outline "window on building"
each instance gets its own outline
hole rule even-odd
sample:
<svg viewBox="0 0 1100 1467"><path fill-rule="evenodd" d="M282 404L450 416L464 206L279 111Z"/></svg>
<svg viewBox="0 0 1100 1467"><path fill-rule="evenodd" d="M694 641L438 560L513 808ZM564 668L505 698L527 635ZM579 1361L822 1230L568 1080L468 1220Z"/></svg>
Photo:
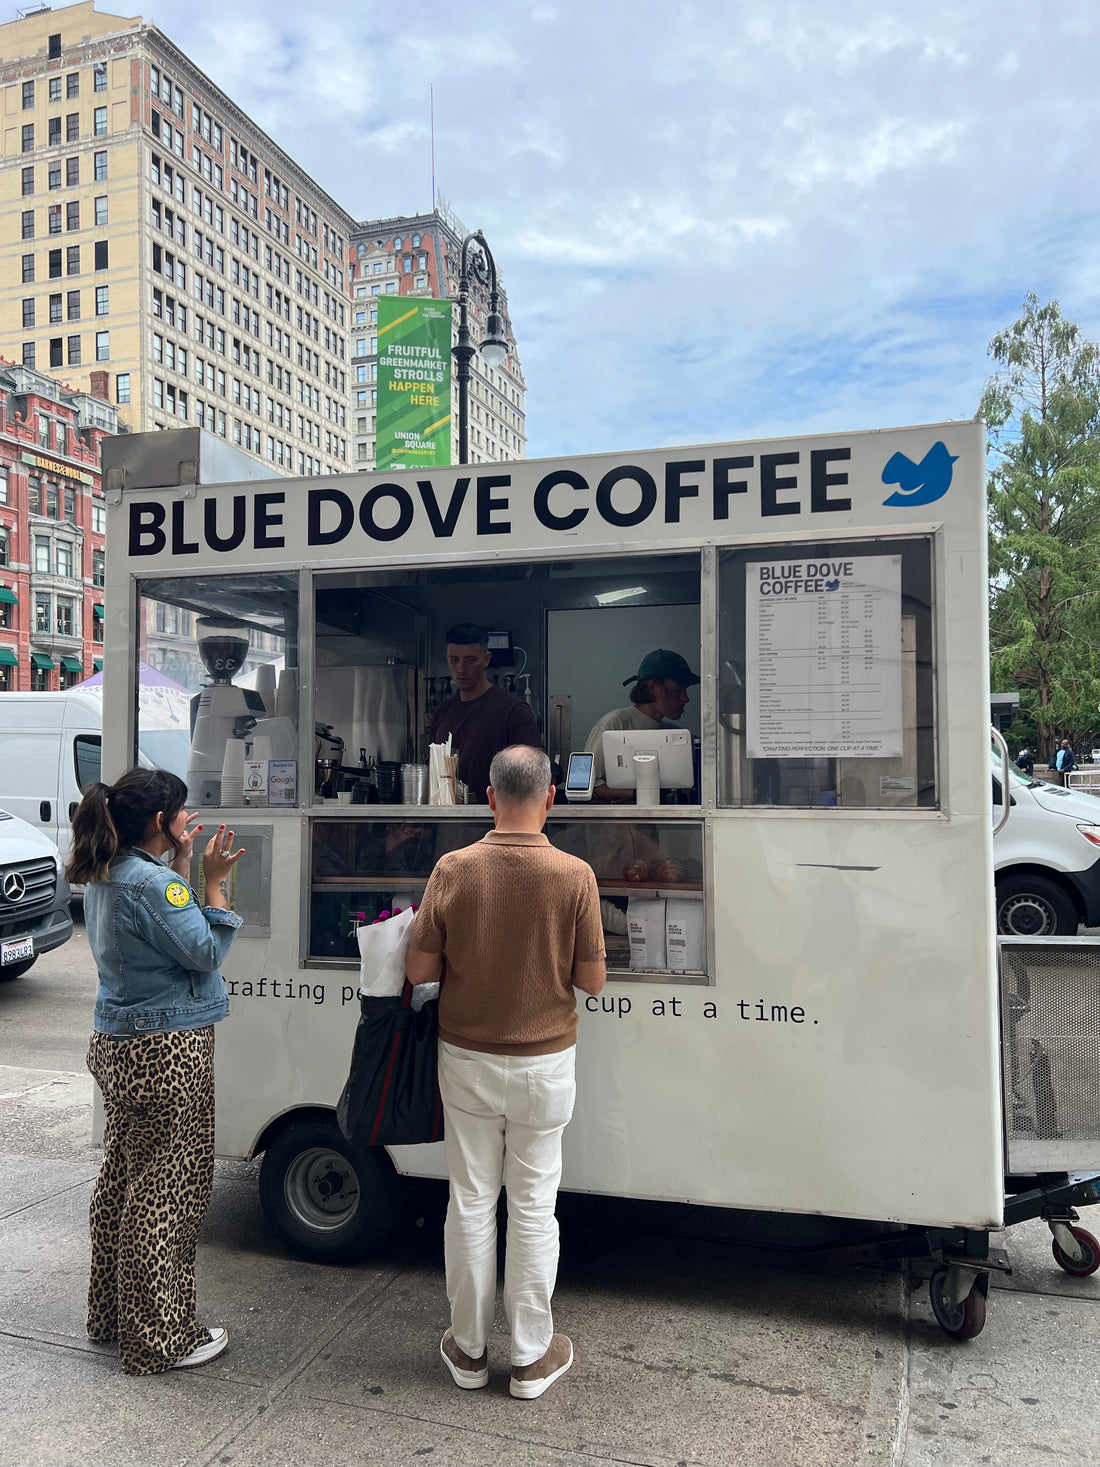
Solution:
<svg viewBox="0 0 1100 1467"><path fill-rule="evenodd" d="M116 378L116 401L120 404L130 403L130 373L119 373Z"/></svg>
<svg viewBox="0 0 1100 1467"><path fill-rule="evenodd" d="M80 273L80 246L71 246L66 248L66 274L71 275L75 275Z"/></svg>
<svg viewBox="0 0 1100 1467"><path fill-rule="evenodd" d="M94 587L102 589L105 585L105 551L97 549L92 551L92 583Z"/></svg>
<svg viewBox="0 0 1100 1467"><path fill-rule="evenodd" d="M102 316L109 314L109 286L100 286L95 288L95 315Z"/></svg>
<svg viewBox="0 0 1100 1467"><path fill-rule="evenodd" d="M81 362L81 337L78 335L72 335L67 338L68 361L69 365L79 365Z"/></svg>
<svg viewBox="0 0 1100 1467"><path fill-rule="evenodd" d="M51 249L48 254L48 272L49 278L60 278L62 274L62 249Z"/></svg>
<svg viewBox="0 0 1100 1467"><path fill-rule="evenodd" d="M62 211L60 205L52 206L48 209L48 232L51 234L57 234L61 233L62 225Z"/></svg>
<svg viewBox="0 0 1100 1467"><path fill-rule="evenodd" d="M39 415L38 424L39 444L44 449L50 449L50 420L43 415ZM57 518L57 491L56 484L47 483L47 514L52 518Z"/></svg>
<svg viewBox="0 0 1100 1467"><path fill-rule="evenodd" d="M48 166L48 190L58 190L62 187L61 176L61 166L60 161L53 161Z"/></svg>
<svg viewBox="0 0 1100 1467"><path fill-rule="evenodd" d="M0 567L6 567L9 562L9 531L4 527L0 526Z"/></svg>
<svg viewBox="0 0 1100 1467"><path fill-rule="evenodd" d="M96 151L93 156L94 166L93 175L94 181L102 181L107 179L108 175L108 155L106 151Z"/></svg>
<svg viewBox="0 0 1100 1467"><path fill-rule="evenodd" d="M102 361L109 360L109 331L104 330L95 332L95 345L96 361Z"/></svg>
<svg viewBox="0 0 1100 1467"><path fill-rule="evenodd" d="M79 185L79 157L71 157L66 160L66 186L75 186Z"/></svg>
<svg viewBox="0 0 1100 1467"><path fill-rule="evenodd" d="M94 201L94 223L96 227L106 226L108 222L108 196L97 196Z"/></svg>
<svg viewBox="0 0 1100 1467"><path fill-rule="evenodd" d="M62 338L50 338L49 345L50 366L55 367L63 365L63 342Z"/></svg>
<svg viewBox="0 0 1100 1467"><path fill-rule="evenodd" d="M35 231L34 222L34 209L22 211L21 225L22 235L22 239L33 239Z"/></svg>
<svg viewBox="0 0 1100 1467"><path fill-rule="evenodd" d="M35 298L24 298L22 302L22 323L24 328L32 328L36 324L35 319Z"/></svg>
<svg viewBox="0 0 1100 1467"><path fill-rule="evenodd" d="M41 481L36 475L28 475L28 505L30 513L38 515L41 511Z"/></svg>
<svg viewBox="0 0 1100 1467"><path fill-rule="evenodd" d="M94 124L93 131L95 136L99 136L106 135L108 130L107 125L107 107L98 107L94 109Z"/></svg>
<svg viewBox="0 0 1100 1467"><path fill-rule="evenodd" d="M67 74L66 81L66 98L71 99L79 97L79 89L80 77L78 72Z"/></svg>
<svg viewBox="0 0 1100 1467"><path fill-rule="evenodd" d="M34 195L34 166L28 166L23 168L21 172L22 182L22 196Z"/></svg>
<svg viewBox="0 0 1100 1467"><path fill-rule="evenodd" d="M27 368L31 369L35 369L36 365L36 347L34 341L30 342L24 342L22 345L22 365Z"/></svg>
<svg viewBox="0 0 1100 1467"><path fill-rule="evenodd" d="M49 574L51 568L50 555L50 540L48 536L36 536L34 538L34 564L36 573Z"/></svg>
<svg viewBox="0 0 1100 1467"><path fill-rule="evenodd" d="M92 612L92 640L96 643L102 644L104 639L103 631L104 621L104 610L103 605L93 605Z"/></svg>
<svg viewBox="0 0 1100 1467"><path fill-rule="evenodd" d="M59 596L56 601L56 616L55 627L57 635L72 636L74 632L73 603L70 598Z"/></svg>
<svg viewBox="0 0 1100 1467"><path fill-rule="evenodd" d="M60 32L53 33L48 36L48 59L55 59L60 57L62 37Z"/></svg>
<svg viewBox="0 0 1100 1467"><path fill-rule="evenodd" d="M49 319L51 323L62 321L62 295L59 293L49 295Z"/></svg>
<svg viewBox="0 0 1100 1467"><path fill-rule="evenodd" d="M61 116L48 118L48 145L52 146L60 144L61 140Z"/></svg>
<svg viewBox="0 0 1100 1467"><path fill-rule="evenodd" d="M55 559L56 573L59 577L71 578L73 571L73 548L71 543L66 541L58 541L56 548L56 555Z"/></svg>
<svg viewBox="0 0 1100 1467"><path fill-rule="evenodd" d="M24 110L33 108L35 104L35 83L32 81L25 81L22 85L22 106Z"/></svg>
<svg viewBox="0 0 1100 1467"><path fill-rule="evenodd" d="M80 226L80 204L78 200L71 200L66 205L66 229L69 231L79 230ZM98 218L95 222L99 223Z"/></svg>
<svg viewBox="0 0 1100 1467"><path fill-rule="evenodd" d="M105 506L99 502L93 502L92 509L92 529L94 533L101 534L105 534L106 530L106 513Z"/></svg>
<svg viewBox="0 0 1100 1467"><path fill-rule="evenodd" d="M27 124L22 126L21 133L21 150L25 153L33 151L34 147L34 124Z"/></svg>
<svg viewBox="0 0 1100 1467"><path fill-rule="evenodd" d="M35 258L33 254L22 255L22 282L29 283L35 281L35 270L34 266Z"/></svg>
<svg viewBox="0 0 1100 1467"><path fill-rule="evenodd" d="M94 266L95 270L104 270L109 268L109 258L108 241L96 241L94 247Z"/></svg>
<svg viewBox="0 0 1100 1467"><path fill-rule="evenodd" d="M67 292L67 319L71 321L80 319L80 290L71 290Z"/></svg>
<svg viewBox="0 0 1100 1467"><path fill-rule="evenodd" d="M107 91L107 72L105 63L97 63L93 69L93 89L97 92Z"/></svg>
<svg viewBox="0 0 1100 1467"><path fill-rule="evenodd" d="M0 505L7 505L9 502L9 487L7 471L5 468L0 468Z"/></svg>

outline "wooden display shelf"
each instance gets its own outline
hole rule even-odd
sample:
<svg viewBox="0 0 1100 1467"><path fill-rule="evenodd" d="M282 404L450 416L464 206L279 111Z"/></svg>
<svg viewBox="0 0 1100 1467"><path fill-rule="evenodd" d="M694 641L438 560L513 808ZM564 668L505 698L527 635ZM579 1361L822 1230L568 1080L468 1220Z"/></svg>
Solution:
<svg viewBox="0 0 1100 1467"><path fill-rule="evenodd" d="M598 888L601 894L623 896L639 895L667 897L695 893L703 893L703 883L683 883L658 885L653 883L606 882L597 879Z"/></svg>

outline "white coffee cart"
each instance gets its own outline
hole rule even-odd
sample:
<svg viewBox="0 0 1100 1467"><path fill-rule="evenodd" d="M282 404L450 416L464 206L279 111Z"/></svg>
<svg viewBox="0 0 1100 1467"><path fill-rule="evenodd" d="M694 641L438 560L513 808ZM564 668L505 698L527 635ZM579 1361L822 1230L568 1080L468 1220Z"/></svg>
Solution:
<svg viewBox="0 0 1100 1467"><path fill-rule="evenodd" d="M204 796L247 849L236 891L245 925L226 965L233 1013L217 1034L218 1152L263 1159L263 1205L286 1240L315 1257L348 1258L377 1243L399 1217L402 1176L444 1176L442 1146L361 1151L341 1138L334 1119L358 1012L354 921L423 886L439 853L481 838L488 808L394 805L392 768L424 758L428 712L445 692L444 631L454 621L491 626L501 679L528 697L556 763L583 746L594 716L622 703L641 648L673 647L701 676L685 721L698 738L698 783L651 806L556 805L548 836L593 863L602 893L611 974L602 996L580 1001L579 1108L566 1137L564 1187L582 1192L883 1221L936 1257L932 1299L944 1328L962 1337L982 1327L992 1231L1007 1221L998 955L993 926L986 599L985 438L978 421L921 427L400 473L260 480L225 466L226 447L193 429L115 439L103 452L108 511L104 769L113 778L134 762L140 661L151 658L195 693L203 625L236 626L259 694L243 701L237 735L268 727L270 776L256 804ZM1041 1191L1031 1210L1055 1216L1069 1263L1075 1263L1070 1194ZM691 938L678 949L664 941L673 910Z"/></svg>

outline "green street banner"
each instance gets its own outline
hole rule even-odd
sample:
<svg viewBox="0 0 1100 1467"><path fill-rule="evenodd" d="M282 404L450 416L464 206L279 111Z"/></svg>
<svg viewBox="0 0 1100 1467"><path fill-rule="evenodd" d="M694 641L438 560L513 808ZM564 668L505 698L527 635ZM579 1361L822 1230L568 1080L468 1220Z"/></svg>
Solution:
<svg viewBox="0 0 1100 1467"><path fill-rule="evenodd" d="M450 465L452 303L446 301L383 296L378 298L378 389L376 435L376 468L380 470Z"/></svg>

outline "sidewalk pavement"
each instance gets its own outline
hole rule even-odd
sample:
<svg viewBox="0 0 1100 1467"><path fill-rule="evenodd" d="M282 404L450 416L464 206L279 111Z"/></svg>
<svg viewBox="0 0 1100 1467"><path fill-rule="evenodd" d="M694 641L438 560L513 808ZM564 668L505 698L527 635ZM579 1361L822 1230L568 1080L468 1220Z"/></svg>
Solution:
<svg viewBox="0 0 1100 1467"><path fill-rule="evenodd" d="M563 1246L555 1323L574 1338L577 1364L544 1398L526 1403L509 1397L506 1340L500 1326L490 1346L491 1385L478 1393L457 1391L437 1354L447 1321L442 1272L440 1189L424 1188L423 1220L385 1254L355 1267L323 1267L294 1259L270 1232L260 1211L254 1166L221 1163L199 1253L200 1317L230 1329L230 1350L204 1369L137 1380L122 1375L114 1352L91 1345L82 1328L87 1265L86 1210L98 1156L90 1145L90 1078L0 1066L0 1461L13 1467L215 1467L315 1467L431 1461L439 1467L592 1467L594 1461L682 1467L958 1467L1100 1463L1100 1281L1070 1279L1053 1266L1046 1229L1033 1223L1006 1235L1015 1275L993 1283L986 1331L966 1345L951 1342L934 1326L919 1268L794 1268L773 1246L833 1224L586 1198L561 1199Z"/></svg>

